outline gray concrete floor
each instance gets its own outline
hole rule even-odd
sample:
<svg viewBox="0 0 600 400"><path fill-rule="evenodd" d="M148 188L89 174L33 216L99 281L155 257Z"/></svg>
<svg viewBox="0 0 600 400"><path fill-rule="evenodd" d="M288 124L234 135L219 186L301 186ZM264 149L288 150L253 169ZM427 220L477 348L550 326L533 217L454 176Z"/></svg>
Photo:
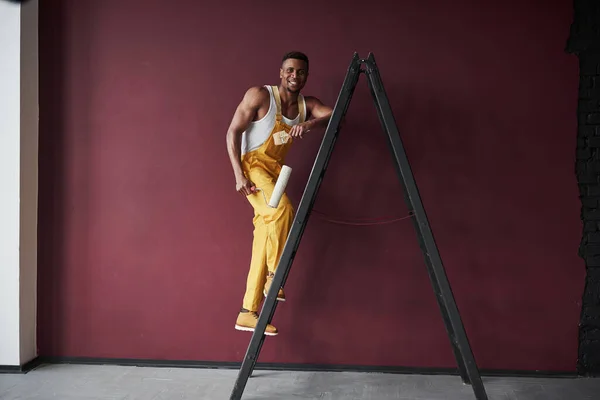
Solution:
<svg viewBox="0 0 600 400"><path fill-rule="evenodd" d="M160 368L96 365L42 365L26 374L0 374L0 400L41 400L50 399L73 400L179 400L185 399L228 400L237 374L237 370L177 368ZM434 400L475 399L471 386L463 385L459 376L434 376L339 372L288 372L256 370L254 376L249 379L243 398L250 400L283 400L288 399L349 400ZM571 378L521 378L483 377L489 400L569 400L600 399L600 379Z"/></svg>

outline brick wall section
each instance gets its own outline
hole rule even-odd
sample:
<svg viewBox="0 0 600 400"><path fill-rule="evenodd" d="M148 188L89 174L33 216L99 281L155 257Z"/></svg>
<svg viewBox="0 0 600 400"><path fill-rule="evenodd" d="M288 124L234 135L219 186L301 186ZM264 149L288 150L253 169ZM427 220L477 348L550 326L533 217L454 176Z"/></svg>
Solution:
<svg viewBox="0 0 600 400"><path fill-rule="evenodd" d="M577 114L578 124L576 151L576 174L579 186L582 207L581 214L583 229L579 252L586 265L586 279L582 302L579 342L578 371L581 375L592 376L600 376L600 2L596 0L574 0L574 18L566 50L579 56L580 79Z"/></svg>
<svg viewBox="0 0 600 400"><path fill-rule="evenodd" d="M579 124L577 142L577 160L576 171L580 189L582 207L581 214L583 225L583 232L580 249L580 255L585 259L587 270L586 283L582 301L582 309L580 325L579 372L584 375L600 375L600 54L580 54L580 86L578 110L578 116Z"/></svg>

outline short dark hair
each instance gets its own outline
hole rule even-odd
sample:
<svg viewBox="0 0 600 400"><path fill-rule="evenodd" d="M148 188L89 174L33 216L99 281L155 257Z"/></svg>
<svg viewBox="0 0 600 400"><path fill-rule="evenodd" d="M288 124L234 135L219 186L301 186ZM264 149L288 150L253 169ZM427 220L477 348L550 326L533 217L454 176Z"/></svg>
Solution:
<svg viewBox="0 0 600 400"><path fill-rule="evenodd" d="M282 59L282 63L286 61L288 59L298 59L306 62L307 66L307 71L309 68L309 60L306 54L303 53L298 51L292 51L285 54Z"/></svg>

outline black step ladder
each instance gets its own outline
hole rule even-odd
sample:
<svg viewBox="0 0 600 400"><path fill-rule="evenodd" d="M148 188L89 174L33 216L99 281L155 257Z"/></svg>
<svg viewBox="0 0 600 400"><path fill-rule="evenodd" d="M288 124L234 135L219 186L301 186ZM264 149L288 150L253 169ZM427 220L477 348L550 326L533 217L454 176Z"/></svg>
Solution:
<svg viewBox="0 0 600 400"><path fill-rule="evenodd" d="M361 72L365 73L368 79L368 84L375 103L380 121L387 135L387 139L404 192L405 201L412 215L413 222L425 260L426 266L453 350L463 384L471 384L477 400L488 400L466 333L440 256L411 170L373 54L369 52L368 59L362 59L354 53L311 172L297 211L271 286L266 297L258 320L229 400L240 400L248 380L254 369L266 336L264 335L266 327L272 320L276 309L278 289L284 287L324 175L338 136L339 128L348 108ZM365 69L361 69L361 64L365 64Z"/></svg>

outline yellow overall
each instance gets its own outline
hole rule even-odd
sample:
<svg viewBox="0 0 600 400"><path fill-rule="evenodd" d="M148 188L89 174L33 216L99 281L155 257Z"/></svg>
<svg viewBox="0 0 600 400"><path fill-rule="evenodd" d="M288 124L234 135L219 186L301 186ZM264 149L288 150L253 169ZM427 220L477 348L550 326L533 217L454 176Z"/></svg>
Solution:
<svg viewBox="0 0 600 400"><path fill-rule="evenodd" d="M289 135L286 143L276 145L275 136L278 132L284 131L288 133L292 127L284 122L281 111L281 102L277 85L273 86L272 91L277 106L275 122L267 140L257 149L246 154L241 157L243 171L248 179L254 183L263 192L257 192L246 197L254 209L253 226L254 224L252 254L245 293L242 307L250 311L258 311L259 306L264 297L265 286L268 274L272 276L276 270L294 218L294 209L287 195L283 194L277 208L270 208L265 201L270 199L276 182L287 154L292 144L292 139ZM303 96L298 96L299 123L305 121Z"/></svg>

